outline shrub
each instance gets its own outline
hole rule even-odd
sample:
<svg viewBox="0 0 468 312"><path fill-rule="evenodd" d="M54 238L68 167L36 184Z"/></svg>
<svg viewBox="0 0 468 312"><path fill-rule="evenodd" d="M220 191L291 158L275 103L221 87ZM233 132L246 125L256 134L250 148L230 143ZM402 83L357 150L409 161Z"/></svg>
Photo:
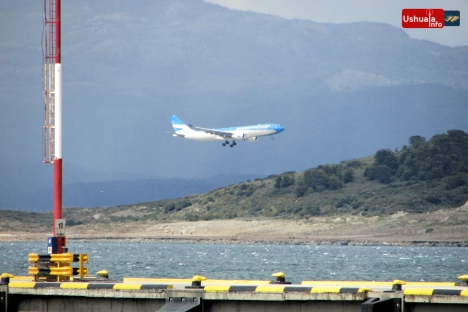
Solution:
<svg viewBox="0 0 468 312"><path fill-rule="evenodd" d="M200 220L207 221L215 219L215 215L212 212L208 212L203 214L199 217Z"/></svg>
<svg viewBox="0 0 468 312"><path fill-rule="evenodd" d="M448 190L454 189L467 184L468 176L468 175L458 174L458 175L447 177L445 180L445 188Z"/></svg>
<svg viewBox="0 0 468 312"><path fill-rule="evenodd" d="M392 171L389 167L384 165L380 165L380 166L375 167L375 178L380 182L386 184L388 184L392 182Z"/></svg>
<svg viewBox="0 0 468 312"><path fill-rule="evenodd" d="M347 169L344 174L343 178L343 182L345 183L349 183L354 181L354 170L350 169Z"/></svg>
<svg viewBox="0 0 468 312"><path fill-rule="evenodd" d="M346 205L352 204L351 203L355 200L352 197L348 196L347 196L339 199L337 203L335 205L336 208L340 208Z"/></svg>
<svg viewBox="0 0 468 312"><path fill-rule="evenodd" d="M307 188L305 187L297 187L295 191L296 197L301 197L305 195L307 191Z"/></svg>
<svg viewBox="0 0 468 312"><path fill-rule="evenodd" d="M355 160L350 162L345 166L348 168L357 168L361 166L362 166L361 162L357 160Z"/></svg>
<svg viewBox="0 0 468 312"><path fill-rule="evenodd" d="M285 188L290 186L294 184L294 179L293 177L289 175L284 175L286 176L283 176L281 183L281 188Z"/></svg>
<svg viewBox="0 0 468 312"><path fill-rule="evenodd" d="M197 214L193 213L189 213L185 216L185 220L191 222L197 221L199 220L199 216Z"/></svg>
<svg viewBox="0 0 468 312"><path fill-rule="evenodd" d="M73 220L67 220L66 225L70 227L79 225L84 224L80 221L76 221L76 222Z"/></svg>
<svg viewBox="0 0 468 312"><path fill-rule="evenodd" d="M430 203L435 204L437 205L441 203L441 199L438 197L432 194L426 197L425 198L426 201Z"/></svg>
<svg viewBox="0 0 468 312"><path fill-rule="evenodd" d="M175 210L175 205L172 203L168 203L170 204L166 204L164 207L164 212L167 213L171 212L171 211Z"/></svg>
<svg viewBox="0 0 468 312"><path fill-rule="evenodd" d="M274 187L277 188L281 188L282 177L280 176L279 175L276 179L276 181Z"/></svg>
<svg viewBox="0 0 468 312"><path fill-rule="evenodd" d="M327 189L333 190L337 190L343 187L343 183L342 182L336 175L331 175L333 176L330 176L328 181L328 185Z"/></svg>

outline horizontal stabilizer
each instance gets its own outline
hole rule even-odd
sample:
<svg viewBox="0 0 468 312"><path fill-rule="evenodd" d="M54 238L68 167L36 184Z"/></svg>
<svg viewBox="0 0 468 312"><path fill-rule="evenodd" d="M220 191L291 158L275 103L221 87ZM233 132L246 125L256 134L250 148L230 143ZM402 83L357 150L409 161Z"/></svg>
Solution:
<svg viewBox="0 0 468 312"><path fill-rule="evenodd" d="M175 137L182 137L182 138L186 136L182 134L179 134L171 132L165 132L169 134L170 134Z"/></svg>

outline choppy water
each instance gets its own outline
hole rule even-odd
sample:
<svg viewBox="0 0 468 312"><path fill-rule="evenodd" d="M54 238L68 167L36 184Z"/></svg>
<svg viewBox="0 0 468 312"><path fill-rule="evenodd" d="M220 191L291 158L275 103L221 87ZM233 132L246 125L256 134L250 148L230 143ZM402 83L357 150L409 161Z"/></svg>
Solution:
<svg viewBox="0 0 468 312"><path fill-rule="evenodd" d="M303 280L366 280L391 281L395 279L410 281L456 281L459 275L468 274L468 248L444 247L345 246L281 245L248 245L155 243L69 242L68 247L72 253L88 253L90 261L87 265L91 276L99 270L107 269L111 278L120 280L124 277L160 277L189 278L198 274L214 279L253 279L272 280L271 274L278 271L284 271L287 280L298 284ZM29 265L27 261L29 253L46 254L46 243L0 243L0 273L6 272L18 275L27 275Z"/></svg>

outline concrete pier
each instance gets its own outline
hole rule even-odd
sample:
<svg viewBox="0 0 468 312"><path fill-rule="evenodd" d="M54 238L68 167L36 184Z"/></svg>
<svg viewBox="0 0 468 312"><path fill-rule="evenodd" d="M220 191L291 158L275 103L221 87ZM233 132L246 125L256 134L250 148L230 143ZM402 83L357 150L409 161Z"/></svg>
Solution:
<svg viewBox="0 0 468 312"><path fill-rule="evenodd" d="M7 284L0 286L0 297L5 298L1 301L0 312L27 311L43 312L65 311L69 312L96 311L102 312L111 311L208 311L212 312L247 311L321 311L325 312L410 311L468 311L468 287L462 283L430 283L394 281L390 282L344 281L305 281L300 284L277 283L266 281L245 281L172 279L164 279L132 278L122 282L100 281L35 282L13 279Z"/></svg>

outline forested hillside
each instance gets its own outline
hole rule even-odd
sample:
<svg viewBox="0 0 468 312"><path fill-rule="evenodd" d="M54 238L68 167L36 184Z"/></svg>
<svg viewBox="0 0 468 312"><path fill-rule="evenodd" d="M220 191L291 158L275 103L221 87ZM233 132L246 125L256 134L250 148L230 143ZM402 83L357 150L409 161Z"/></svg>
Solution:
<svg viewBox="0 0 468 312"><path fill-rule="evenodd" d="M338 164L323 165L300 172L287 172L220 188L201 195L193 195L171 200L164 200L109 208L87 209L71 208L64 210L69 226L90 222L150 220L168 221L173 220L185 220L189 221L259 217L270 218L302 218L339 213L368 216L393 214L398 211L419 213L460 206L468 200L468 134L459 130L451 130L446 133L435 135L429 141L421 136L411 136L409 142L399 150L381 149L372 156L359 159L344 161Z"/></svg>
<svg viewBox="0 0 468 312"><path fill-rule="evenodd" d="M185 220L189 221L243 218L264 218L307 219L311 217L338 214L345 214L366 216L387 215L400 211L412 213L420 213L462 206L468 199L468 134L459 130L451 130L443 134L438 134L427 140L421 136L411 136L409 142L399 150L383 149L368 157L345 161L338 164L323 165L300 172L287 172L262 179L256 179L216 189L205 194L187 196L182 198L105 208L68 208L63 211L69 227L82 224L152 220L157 221ZM50 223L51 213L32 213L5 211L0 211L0 215L13 221L26 220L33 223L36 218L38 227Z"/></svg>

